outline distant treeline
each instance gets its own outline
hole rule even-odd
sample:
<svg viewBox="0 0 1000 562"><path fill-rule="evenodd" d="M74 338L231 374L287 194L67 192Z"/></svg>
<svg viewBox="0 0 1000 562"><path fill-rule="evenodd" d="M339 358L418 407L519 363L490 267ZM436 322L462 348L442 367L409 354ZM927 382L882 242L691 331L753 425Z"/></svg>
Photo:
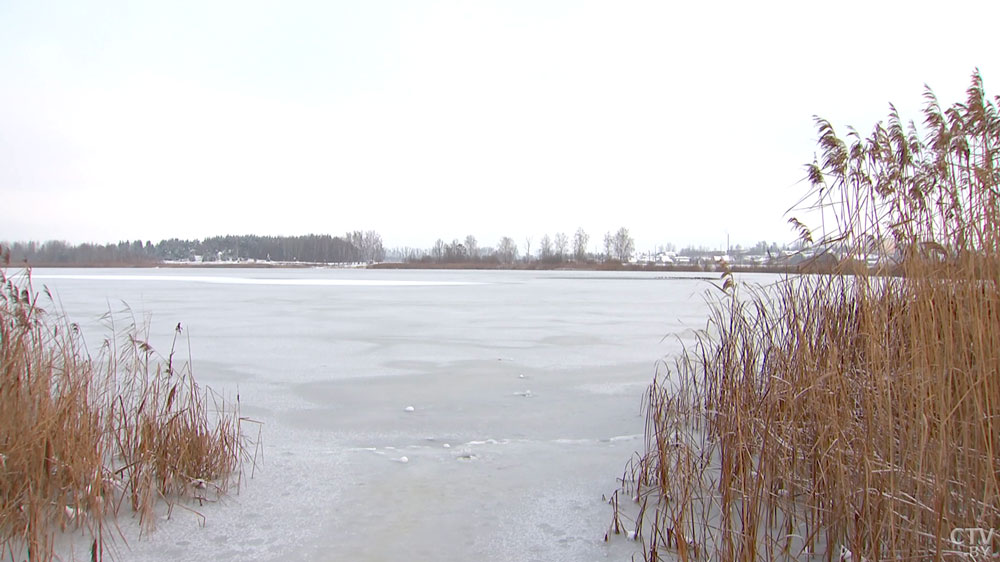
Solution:
<svg viewBox="0 0 1000 562"><path fill-rule="evenodd" d="M762 241L753 246L715 249L689 247L678 250L669 243L639 252L628 229L622 226L617 231L605 233L600 244L590 245L590 236L580 227L571 236L563 233L523 238L521 247L512 237L503 237L494 245L481 245L473 234L450 242L438 239L431 248L398 247L386 251L380 235L374 231L353 231L340 236L324 235L286 236L230 235L191 240L173 238L156 242L135 240L108 244L71 244L61 241L0 243L11 264L26 264L34 266L139 266L186 262L229 264L266 263L369 264L386 262L414 267L531 268L594 268L617 267L624 263L633 266L668 266L681 269L713 267L722 260L736 267L751 266L758 268L795 265L811 256L799 245L780 245Z"/></svg>
<svg viewBox="0 0 1000 562"><path fill-rule="evenodd" d="M537 239L530 236L524 238L521 247L512 237L504 237L494 246L482 246L474 235L446 242L439 238L431 248L396 247L386 251L387 267L395 267L399 264L415 268L429 268L439 266L451 268L503 268L528 269L568 267L586 269L616 269L627 263L634 267L668 266L678 269L703 270L707 267L713 268L721 261L738 266L751 266L760 270L773 267L783 270L809 258L810 254L802 252L803 246L799 243L779 245L773 242L761 241L752 246L744 247L740 245L723 249L712 249L704 247L687 247L678 251L674 244L668 243L640 251L626 226L606 233L595 252L590 244L590 236L582 227L569 237L566 233L546 234Z"/></svg>
<svg viewBox="0 0 1000 562"><path fill-rule="evenodd" d="M502 237L496 246L481 246L475 236L469 234L464 240L454 239L450 244L439 238L430 249L408 248L396 248L388 252L389 261L423 265L436 264L456 264L512 267L519 262L526 263L536 261L543 265L555 266L565 262L613 261L628 262L635 250L634 241L626 228L622 227L615 233L608 232L604 237L604 254L591 254L588 250L589 235L580 227L571 238L564 233L558 233L553 236L543 235L538 241L536 257L531 250L533 237L524 238L523 255L512 237Z"/></svg>
<svg viewBox="0 0 1000 562"><path fill-rule="evenodd" d="M381 236L373 231L353 231L341 237L328 235L283 236L229 235L196 240L168 239L154 244L150 241L122 241L115 244L84 244L74 245L60 241L3 243L11 264L50 265L147 265L168 261L235 262L252 260L279 262L348 263L384 261L385 257Z"/></svg>

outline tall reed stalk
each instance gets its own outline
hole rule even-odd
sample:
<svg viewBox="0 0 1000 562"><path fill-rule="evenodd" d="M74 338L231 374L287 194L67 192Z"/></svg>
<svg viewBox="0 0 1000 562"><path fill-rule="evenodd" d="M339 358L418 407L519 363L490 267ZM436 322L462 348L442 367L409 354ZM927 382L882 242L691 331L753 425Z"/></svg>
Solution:
<svg viewBox="0 0 1000 562"><path fill-rule="evenodd" d="M237 404L226 404L218 396L198 387L187 368L175 365L172 350L167 358L160 358L146 341L145 329L133 323L110 336L95 359L88 356L78 326L50 313L39 302L43 297L31 288L30 276L12 279L0 268L0 506L0 559L48 560L58 556L60 542L70 530L88 535L92 560L101 558L123 504L138 515L142 528L151 529L156 509L171 509L181 499L205 501L225 492L238 475L246 451Z"/></svg>
<svg viewBox="0 0 1000 562"><path fill-rule="evenodd" d="M630 463L622 489L639 502L644 551L648 561L670 556L727 560L820 559L962 559L1000 552L1000 152L1000 98L987 99L979 73L974 75L965 100L943 111L929 89L925 95L924 134L912 123L904 126L895 110L865 139L851 129L844 141L827 121L817 119L821 158L807 167L812 186L807 206L823 216L826 229L816 235L794 218L804 240L840 263L836 274L790 276L768 287L745 287L727 276L723 292L715 302L709 326L690 349L653 382L647 398L647 449Z"/></svg>

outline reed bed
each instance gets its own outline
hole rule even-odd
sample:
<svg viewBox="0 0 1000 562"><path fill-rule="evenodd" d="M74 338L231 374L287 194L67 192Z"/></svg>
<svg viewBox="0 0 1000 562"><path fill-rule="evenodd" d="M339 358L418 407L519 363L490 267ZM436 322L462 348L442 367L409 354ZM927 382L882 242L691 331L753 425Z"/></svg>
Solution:
<svg viewBox="0 0 1000 562"><path fill-rule="evenodd" d="M91 560L103 559L108 542L123 536L116 522L122 511L136 514L143 532L152 528L157 513L214 500L238 483L249 448L241 426L238 401L228 403L195 383L187 363L178 367L173 351L161 358L147 342L146 330L131 319L121 330L114 326L115 315L108 316L112 331L95 358L89 357L78 326L44 308L39 301L52 305L51 295L33 291L29 273L12 279L0 268L0 512L0 559L49 560L60 557L60 547L85 536Z"/></svg>
<svg viewBox="0 0 1000 562"><path fill-rule="evenodd" d="M803 240L834 257L841 264L835 274L789 276L770 286L746 286L725 273L707 329L674 363L659 370L644 405L647 416L646 450L627 464L621 492L633 501L631 510L617 497L612 531L638 534L646 559L781 560L969 560L1000 556L1000 180L1000 97L988 100L977 72L963 102L942 110L930 90L925 95L923 135L914 124L904 125L895 111L865 139L852 130L843 141L828 122L817 119L822 157L807 168L813 188L804 203L825 226L817 235L793 218Z"/></svg>

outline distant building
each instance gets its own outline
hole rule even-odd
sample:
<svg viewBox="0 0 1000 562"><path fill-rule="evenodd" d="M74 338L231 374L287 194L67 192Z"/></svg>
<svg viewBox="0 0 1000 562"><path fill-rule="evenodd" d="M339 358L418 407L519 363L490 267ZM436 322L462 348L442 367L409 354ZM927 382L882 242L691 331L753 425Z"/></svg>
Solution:
<svg viewBox="0 0 1000 562"><path fill-rule="evenodd" d="M675 252L660 252L656 254L655 261L662 264L672 264L676 263L677 256Z"/></svg>

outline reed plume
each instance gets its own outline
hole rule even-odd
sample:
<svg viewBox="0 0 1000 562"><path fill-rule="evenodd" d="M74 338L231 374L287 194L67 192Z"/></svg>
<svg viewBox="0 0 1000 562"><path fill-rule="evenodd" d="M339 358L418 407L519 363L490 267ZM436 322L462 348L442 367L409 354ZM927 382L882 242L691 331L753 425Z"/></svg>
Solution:
<svg viewBox="0 0 1000 562"><path fill-rule="evenodd" d="M933 559L1000 552L1000 188L1000 98L988 99L979 73L974 74L965 101L943 109L927 88L922 128L904 122L895 109L865 138L852 129L842 139L828 120L816 119L821 154L806 168L811 190L797 209L821 224L816 232L794 217L790 222L817 253L831 255L838 264L833 275L791 275L768 287L733 283L731 273L714 303L710 322L695 343L657 376L646 398L646 451L629 462L622 490L636 500L646 560L669 556L747 561L783 559ZM954 531L983 528L982 536Z"/></svg>

